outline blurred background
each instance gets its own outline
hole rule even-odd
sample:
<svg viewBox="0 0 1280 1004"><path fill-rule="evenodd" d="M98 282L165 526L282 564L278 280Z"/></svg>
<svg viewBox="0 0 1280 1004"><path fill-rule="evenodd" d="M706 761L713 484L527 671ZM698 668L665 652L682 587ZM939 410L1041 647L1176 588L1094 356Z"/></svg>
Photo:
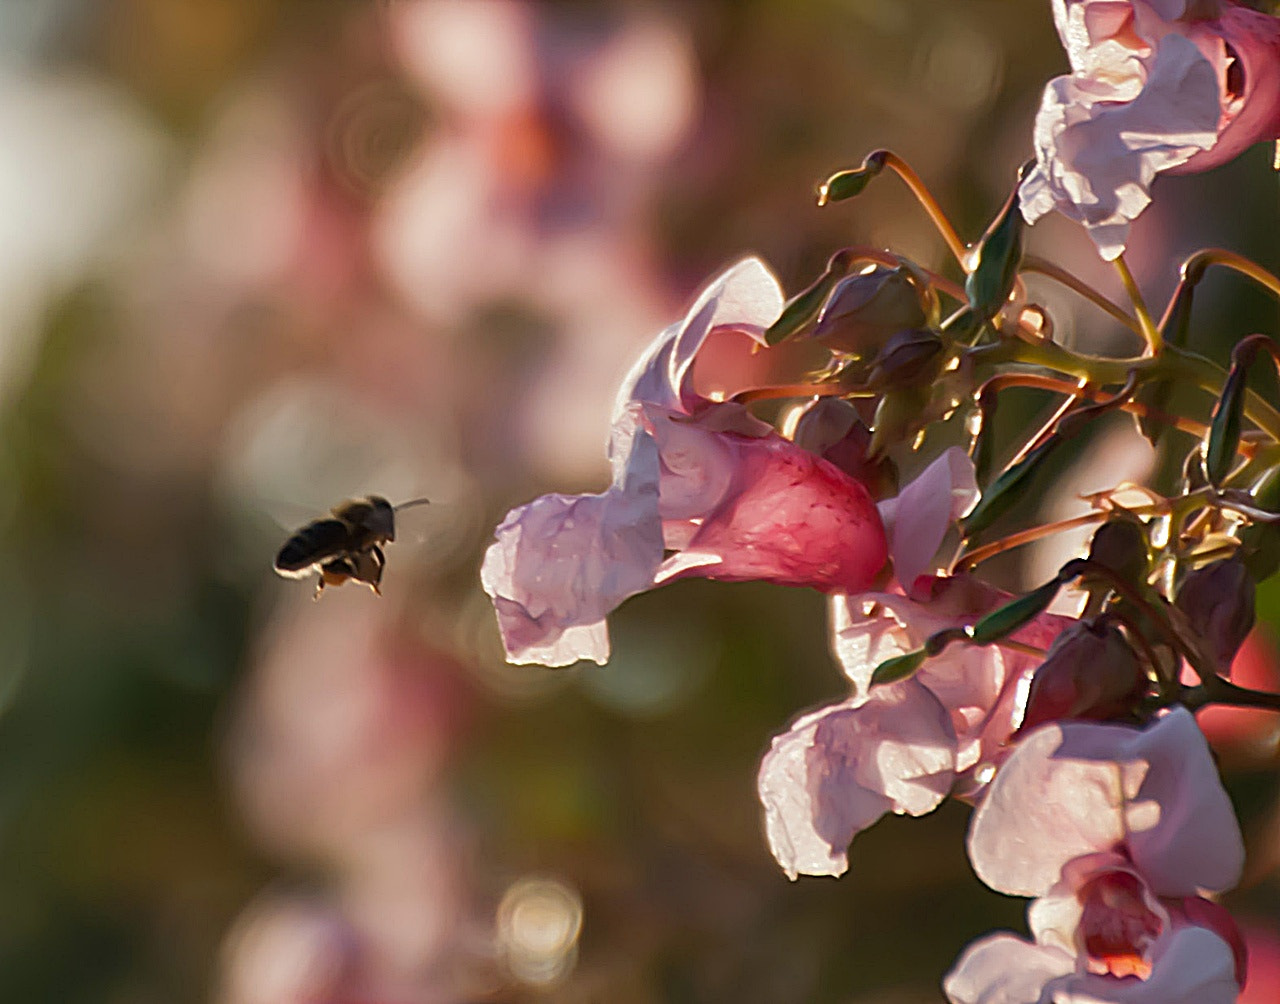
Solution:
<svg viewBox="0 0 1280 1004"><path fill-rule="evenodd" d="M846 878L786 882L764 844L754 786L759 754L799 710L843 696L816 592L688 582L629 601L613 620L614 660L606 669L507 667L476 571L493 526L508 508L546 490L599 491L613 389L640 348L682 311L704 278L745 253L762 253L793 293L844 243L883 244L943 268L946 249L899 184L887 177L854 204L817 210L814 183L885 145L913 162L971 240L1000 205L1025 157L1042 82L1066 67L1044 2L992 0L690 0L680 3L439 0L3 0L0 32L0 997L27 1002L414 1004L473 1001L928 1002L964 942L996 925L1022 929L1023 902L985 891L964 861L965 807L950 803L925 820L886 819L856 842ZM1260 148L1214 174L1161 181L1162 197L1136 228L1131 261L1151 299L1161 304L1187 251L1220 243L1277 268L1277 180ZM1275 1000L1280 972L1280 820L1275 719L1218 713L1212 728L1249 841L1250 875L1227 899L1255 940L1256 1002ZM348 495L431 498L391 549L381 599L351 586L312 602L310 585L277 579L270 562L286 533ZM1277 329L1274 305L1232 277L1210 276L1197 303L1199 348L1221 360L1242 333ZM1155 461L1126 426L1092 444L1062 475L1060 498L1148 473ZM1123 350L1123 333L1060 289L1032 284L1071 344ZM1123 296L1078 230L1052 219L1035 230L1031 247ZM1259 634L1245 651L1254 681L1276 679L1271 644ZM1266 587L1261 616L1280 626L1280 589ZM1009 564L1005 585L1040 573Z"/></svg>

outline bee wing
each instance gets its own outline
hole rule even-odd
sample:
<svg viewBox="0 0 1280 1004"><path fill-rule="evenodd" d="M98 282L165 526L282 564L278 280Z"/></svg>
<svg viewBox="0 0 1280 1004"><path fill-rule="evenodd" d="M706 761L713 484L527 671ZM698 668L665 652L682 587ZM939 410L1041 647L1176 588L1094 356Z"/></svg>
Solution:
<svg viewBox="0 0 1280 1004"><path fill-rule="evenodd" d="M304 526L287 540L277 555L274 566L277 572L288 577L301 577L309 573L313 567L343 553L347 548L350 537L349 528L337 519L321 519Z"/></svg>

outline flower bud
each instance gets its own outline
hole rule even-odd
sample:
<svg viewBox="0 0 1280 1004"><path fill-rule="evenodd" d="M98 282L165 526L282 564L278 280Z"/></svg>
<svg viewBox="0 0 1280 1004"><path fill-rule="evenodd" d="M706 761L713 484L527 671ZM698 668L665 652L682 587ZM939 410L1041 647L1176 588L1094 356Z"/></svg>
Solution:
<svg viewBox="0 0 1280 1004"><path fill-rule="evenodd" d="M891 462L885 458L873 460L868 457L872 434L853 404L837 398L825 397L813 401L800 411L791 437L797 445L821 457L865 485L874 498L884 498L896 493L896 476Z"/></svg>
<svg viewBox="0 0 1280 1004"><path fill-rule="evenodd" d="M938 373L943 357L944 343L937 334L926 329L907 329L896 332L888 339L877 356L866 382L873 389L880 390L922 386L933 382Z"/></svg>
<svg viewBox="0 0 1280 1004"><path fill-rule="evenodd" d="M915 284L904 269L876 266L871 270L842 279L831 292L819 317L812 336L831 349L865 358L876 354L888 338L897 331L922 327L926 322L926 315Z"/></svg>
<svg viewBox="0 0 1280 1004"><path fill-rule="evenodd" d="M1145 581L1149 563L1149 555L1145 531L1142 524L1132 519L1116 518L1104 523L1094 534L1090 545L1089 560L1108 568L1125 581L1134 582Z"/></svg>
<svg viewBox="0 0 1280 1004"><path fill-rule="evenodd" d="M1063 631L1053 643L1044 662L1034 673L1020 729L1025 731L1047 722L1065 719L1111 720L1128 718L1136 702L1147 689L1148 680L1133 650L1117 628L1107 622L1091 623L1081 621Z"/></svg>
<svg viewBox="0 0 1280 1004"><path fill-rule="evenodd" d="M1175 605L1185 616L1207 651L1211 652L1220 670L1229 667L1237 651L1252 628L1255 620L1255 584L1243 561L1236 557L1210 563L1189 573L1178 590Z"/></svg>

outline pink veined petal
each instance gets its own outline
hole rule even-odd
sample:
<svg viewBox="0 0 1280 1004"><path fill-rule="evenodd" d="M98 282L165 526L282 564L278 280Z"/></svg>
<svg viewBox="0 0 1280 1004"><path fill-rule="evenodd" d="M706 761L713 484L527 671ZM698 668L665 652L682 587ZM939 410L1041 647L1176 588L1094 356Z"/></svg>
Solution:
<svg viewBox="0 0 1280 1004"><path fill-rule="evenodd" d="M656 443L642 430L631 440L629 457L618 481L603 494L576 496L550 494L512 510L495 532L496 540L487 550L481 569L482 584L493 601L509 661L562 667L584 658L604 664L610 654L604 617L626 598L650 587L662 556L662 536L658 505L659 464Z"/></svg>
<svg viewBox="0 0 1280 1004"><path fill-rule="evenodd" d="M998 933L974 941L964 951L944 980L943 988L950 1004L1047 1004L1058 999L1044 996L1045 984L1074 970L1075 958L1059 948L1036 945L1008 933Z"/></svg>
<svg viewBox="0 0 1280 1004"><path fill-rule="evenodd" d="M767 837L776 859L793 880L798 874L840 876L847 868L846 850L853 837L888 812L918 816L932 811L944 799L953 779L955 742L945 710L927 690L909 680L896 686L879 688L863 703L848 701L800 717L787 733L776 737L761 763L758 786L765 812Z"/></svg>
<svg viewBox="0 0 1280 1004"><path fill-rule="evenodd" d="M1142 731L1116 725L1076 722L1050 724L1023 738L1000 770L971 822L968 851L976 873L992 888L1016 895L1041 895L1056 882L1063 864L1075 857L1125 846L1137 868L1159 896L1188 896L1200 889L1219 891L1236 883L1243 865L1243 847L1239 827L1204 740L1189 713L1179 707Z"/></svg>
<svg viewBox="0 0 1280 1004"><path fill-rule="evenodd" d="M887 545L878 514L866 488L833 465L777 436L751 439L729 433L717 434L737 453L732 485L717 508L707 513L680 560L663 567L657 578L660 583L695 574L722 581L766 580L780 584L857 592L870 586L887 558Z"/></svg>
<svg viewBox="0 0 1280 1004"><path fill-rule="evenodd" d="M896 498L881 502L878 507L890 541L890 551L896 578L908 590L918 577L931 569L931 563L951 525L972 507L979 495L972 462L962 449L953 447L943 452L915 479L903 488Z"/></svg>

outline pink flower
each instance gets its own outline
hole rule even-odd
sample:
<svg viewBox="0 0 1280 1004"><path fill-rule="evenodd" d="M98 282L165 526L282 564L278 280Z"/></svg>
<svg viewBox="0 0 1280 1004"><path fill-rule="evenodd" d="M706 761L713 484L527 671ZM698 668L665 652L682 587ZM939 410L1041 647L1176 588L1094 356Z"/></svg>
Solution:
<svg viewBox="0 0 1280 1004"><path fill-rule="evenodd" d="M968 579L921 581L925 603L896 594L836 595L832 600L834 647L855 692L846 700L800 717L785 734L775 737L761 764L758 782L770 847L786 874L841 875L848 866L846 850L853 837L889 812L918 816L932 811L957 786L967 794L975 790L1015 728L1020 687L1036 666L1036 658L993 647L951 646L908 679L869 690L870 675L883 660L914 650L934 631L969 623L1002 601L999 594ZM1042 645L1059 629L1061 618L1045 618L1019 634L1019 640Z"/></svg>
<svg viewBox="0 0 1280 1004"><path fill-rule="evenodd" d="M1075 857L1121 850L1159 896L1193 896L1201 890L1222 891L1239 881L1244 852L1239 826L1203 736L1190 713L1178 707L1143 730L1085 721L1048 724L1022 739L997 773L973 818L969 835L969 855L977 876L994 889L1015 895L1044 895L1057 881L1064 866Z"/></svg>
<svg viewBox="0 0 1280 1004"><path fill-rule="evenodd" d="M1124 250L1130 224L1150 202L1149 190L1156 174L1165 171L1202 171L1226 162L1254 143L1280 137L1280 21L1230 0L1054 0L1054 20L1070 60L1073 74L1056 78L1047 85L1035 126L1036 166L1023 181L1020 195L1022 211L1030 224L1055 208L1085 225L1104 258L1114 259Z"/></svg>
<svg viewBox="0 0 1280 1004"><path fill-rule="evenodd" d="M943 982L947 998L953 1004L1234 1004L1240 989L1234 948L1209 928L1177 921L1142 889L1114 885L1103 893L1084 891L1084 902L1060 889L1055 903L1039 899L1028 913L1037 940L1033 943L1008 933L995 934L971 943ZM1037 925L1036 908L1049 907L1083 915L1091 909L1100 916L1093 934L1128 954L1112 957L1109 964L1133 967L1125 975L1095 971L1102 962L1079 943L1086 937L1083 923L1067 930ZM1125 872L1093 877L1096 882L1113 883ZM1126 902L1102 902L1101 895Z"/></svg>
<svg viewBox="0 0 1280 1004"><path fill-rule="evenodd" d="M1034 944L1009 934L992 935L969 946L943 984L950 1002L962 1004L1232 1004L1245 980L1244 942L1226 910L1198 896L1200 890L1220 891L1236 884L1244 862L1239 828L1203 737L1189 712L1179 707L1144 729L1088 722L1053 723L1036 730L1020 742L991 783L970 827L969 854L978 876L998 891L1039 897L1027 909Z"/></svg>
<svg viewBox="0 0 1280 1004"><path fill-rule="evenodd" d="M866 488L838 468L793 444L726 398L747 383L795 380L794 369L812 365L811 347L802 346L803 357L787 345L765 349L762 333L781 311L784 297L775 279L758 259L747 259L727 271L703 292L683 322L667 329L655 340L624 381L615 406L610 452L614 467L613 485L599 496L548 495L512 511L497 530L482 567L481 579L495 606L509 660L565 666L579 659L608 660L607 614L629 596L674 579L695 576L730 581L758 579L831 591L866 589L885 563L887 548L883 527ZM724 373L703 371L698 354L710 342L726 367Z"/></svg>

